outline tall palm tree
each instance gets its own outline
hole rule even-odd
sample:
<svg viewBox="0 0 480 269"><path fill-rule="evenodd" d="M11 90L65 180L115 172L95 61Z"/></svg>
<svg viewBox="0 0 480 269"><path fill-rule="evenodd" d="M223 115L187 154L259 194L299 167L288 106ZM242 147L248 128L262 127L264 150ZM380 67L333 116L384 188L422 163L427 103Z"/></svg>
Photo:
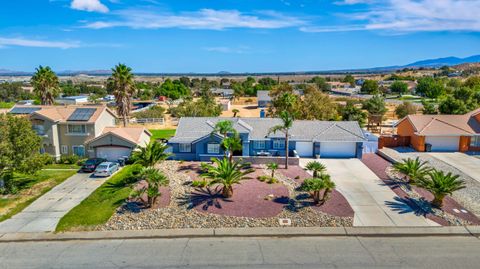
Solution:
<svg viewBox="0 0 480 269"><path fill-rule="evenodd" d="M218 121L215 125L213 130L212 133L217 133L221 134L225 139L228 135L228 133L233 133L237 131L233 128L233 124L231 121L227 120L221 120L223 121Z"/></svg>
<svg viewBox="0 0 480 269"><path fill-rule="evenodd" d="M268 135L273 132L274 134L278 131L282 131L285 135L285 169L288 169L288 161L289 149L288 144L289 146L289 131L290 129L293 125L294 119L292 115L288 112L283 110L280 114L280 119L282 120L282 124L274 126L270 129Z"/></svg>
<svg viewBox="0 0 480 269"><path fill-rule="evenodd" d="M427 162L422 162L418 157L415 159L410 159L412 158L405 159L401 162L395 163L393 166L394 170L401 173L405 175L408 181L408 183L414 183L418 180L426 176L431 170L431 168L427 167Z"/></svg>
<svg viewBox="0 0 480 269"><path fill-rule="evenodd" d="M201 167L206 169L206 172L202 174L202 177L212 179L209 183L211 185L215 185L217 184L222 185L222 195L226 198L232 197L233 193L233 185L239 184L241 180L251 179L247 175L255 171L252 169L247 169L245 164L238 162L231 162L226 158L220 159L212 159L214 164L206 164Z"/></svg>
<svg viewBox="0 0 480 269"><path fill-rule="evenodd" d="M417 185L426 189L434 195L434 199L432 201L432 205L436 207L441 208L443 204L443 200L446 195L451 195L455 191L465 188L465 184L463 180L459 179L459 175L453 175L449 172L446 174L442 171L433 170L429 172L428 177L423 177L418 179L416 183Z"/></svg>
<svg viewBox="0 0 480 269"><path fill-rule="evenodd" d="M152 167L156 164L166 159L172 155L171 153L167 153L168 146L165 144L155 141L150 143L144 147L138 147L136 151L134 151L132 155L132 159L135 163L140 164L145 167Z"/></svg>
<svg viewBox="0 0 480 269"><path fill-rule="evenodd" d="M59 85L59 80L56 74L52 71L50 67L46 66L47 67L39 66L36 70L34 74L31 79L34 89L35 94L39 97L42 105L53 105L54 101L54 98L58 95L60 90Z"/></svg>
<svg viewBox="0 0 480 269"><path fill-rule="evenodd" d="M233 160L233 154L235 151L242 150L242 143L240 138L237 133L234 136L228 137L224 139L223 139L221 144L223 149L224 149L224 152L228 152L228 157L230 162L234 161Z"/></svg>
<svg viewBox="0 0 480 269"><path fill-rule="evenodd" d="M147 184L140 189L133 192L132 196L142 199L142 198L145 193L148 199L144 202L148 208L152 207L156 202L161 193L159 191L160 186L167 186L169 183L169 181L165 175L155 168L150 167L148 168L144 168L140 173L140 179L145 180Z"/></svg>
<svg viewBox="0 0 480 269"><path fill-rule="evenodd" d="M305 166L306 170L312 171L313 173L313 177L315 178L320 177L318 176L326 171L326 166L316 161L312 161L308 163L307 162L306 168Z"/></svg>
<svg viewBox="0 0 480 269"><path fill-rule="evenodd" d="M117 64L112 70L112 74L108 81L109 87L113 90L113 94L115 98L117 113L123 120L123 125L126 126L128 117L131 109L131 97L136 93L136 88L134 80L134 76L131 68L123 64Z"/></svg>
<svg viewBox="0 0 480 269"><path fill-rule="evenodd" d="M322 174L317 178L313 178L305 179L300 188L300 189L304 191L309 192L313 199L315 204L323 204L329 199L331 191L335 188L335 184L330 178L329 174ZM322 190L324 190L323 197L320 196Z"/></svg>

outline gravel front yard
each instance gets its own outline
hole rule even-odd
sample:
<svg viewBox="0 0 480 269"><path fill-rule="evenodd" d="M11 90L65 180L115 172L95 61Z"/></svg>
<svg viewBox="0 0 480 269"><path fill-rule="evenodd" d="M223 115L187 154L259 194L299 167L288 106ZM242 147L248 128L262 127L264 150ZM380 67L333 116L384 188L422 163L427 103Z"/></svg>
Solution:
<svg viewBox="0 0 480 269"><path fill-rule="evenodd" d="M353 226L353 210L342 201L343 196L333 191L331 200L321 207L315 207L308 203L304 193L298 193L293 189L299 184L279 171L275 174L280 183L270 185L257 180L256 176L270 172L262 168L258 168L252 178L235 187L233 197L227 200L223 198L211 199L212 195L191 187L189 183L200 176L197 170L199 163L182 163L175 161L166 161L157 166L170 180L169 206L146 210L132 210L126 206L122 206L106 224L96 227L96 230L130 230L180 228L210 228L233 227L280 227L279 218L286 218L291 220L291 226L302 227L316 227ZM298 199L298 195L303 195L304 201ZM272 199L267 199L266 196L273 194ZM198 194L192 196L192 192Z"/></svg>

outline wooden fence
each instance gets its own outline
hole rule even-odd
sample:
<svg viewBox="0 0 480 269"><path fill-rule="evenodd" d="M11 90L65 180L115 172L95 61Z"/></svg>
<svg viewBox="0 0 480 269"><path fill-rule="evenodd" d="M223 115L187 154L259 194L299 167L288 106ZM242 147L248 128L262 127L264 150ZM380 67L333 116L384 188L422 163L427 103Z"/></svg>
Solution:
<svg viewBox="0 0 480 269"><path fill-rule="evenodd" d="M410 145L410 137L406 136L391 135L389 136L380 136L378 142L378 149L382 149L384 147L406 147Z"/></svg>

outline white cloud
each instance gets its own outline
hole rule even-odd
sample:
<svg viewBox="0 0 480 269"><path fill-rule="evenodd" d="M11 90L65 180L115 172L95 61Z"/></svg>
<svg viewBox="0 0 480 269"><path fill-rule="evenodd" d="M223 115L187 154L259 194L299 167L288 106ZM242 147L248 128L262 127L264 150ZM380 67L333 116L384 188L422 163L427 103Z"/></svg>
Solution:
<svg viewBox="0 0 480 269"><path fill-rule="evenodd" d="M56 48L65 49L76 48L80 47L80 43L76 41L69 42L57 41L50 41L36 40L21 38L10 38L0 37L0 47L16 46L25 47L31 47L52 48Z"/></svg>
<svg viewBox="0 0 480 269"><path fill-rule="evenodd" d="M380 4L379 0L371 3L367 11L353 14L341 14L342 18L350 19L353 23L344 25L302 27L301 31L312 32L356 31L374 30L401 33L429 31L463 31L480 32L480 1L466 0L389 0ZM346 0L342 2L351 4L368 1L357 0Z"/></svg>
<svg viewBox="0 0 480 269"><path fill-rule="evenodd" d="M176 14L168 13L159 13L150 11L135 9L116 11L114 14L116 18L111 20L98 21L87 23L83 27L96 29L118 27L126 27L138 29L180 28L189 29L205 29L220 30L232 28L277 29L304 25L305 21L295 17L286 16L277 12L267 11L258 13L254 15L242 13L236 10L222 10L204 9L194 12L184 12Z"/></svg>
<svg viewBox="0 0 480 269"><path fill-rule="evenodd" d="M96 12L105 13L109 12L109 11L108 7L101 3L100 0L73 0L71 3L70 7L73 9L86 11L91 12Z"/></svg>

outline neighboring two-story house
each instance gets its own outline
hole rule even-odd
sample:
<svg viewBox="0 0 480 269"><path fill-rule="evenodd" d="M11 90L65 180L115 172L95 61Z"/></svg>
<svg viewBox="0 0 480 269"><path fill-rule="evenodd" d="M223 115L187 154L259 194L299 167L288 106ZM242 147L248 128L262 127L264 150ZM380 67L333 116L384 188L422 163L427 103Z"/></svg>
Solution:
<svg viewBox="0 0 480 269"><path fill-rule="evenodd" d="M111 160L115 160L123 156L128 156L133 149L138 145L144 144L149 142L151 134L144 127L132 127L124 128L116 127L117 116L105 106L16 106L8 113L19 115L29 115L33 128L42 139L42 152L47 153L57 158L63 155L77 155L83 157L102 157Z"/></svg>
<svg viewBox="0 0 480 269"><path fill-rule="evenodd" d="M188 117L180 119L175 136L168 141L174 154L174 158L180 160L208 160L212 157L222 157L224 152L221 146L222 136L212 133L217 122L227 120L232 122L242 141L242 149L233 155L246 157L267 156L285 156L286 152L285 145L285 134L281 132L269 133L270 128L283 122L277 118L229 118ZM315 121L299 120L294 122L289 132L289 142L288 149L289 155L296 155L300 157L343 158L361 158L362 154L363 143L367 141L363 131L357 122L349 121Z"/></svg>

